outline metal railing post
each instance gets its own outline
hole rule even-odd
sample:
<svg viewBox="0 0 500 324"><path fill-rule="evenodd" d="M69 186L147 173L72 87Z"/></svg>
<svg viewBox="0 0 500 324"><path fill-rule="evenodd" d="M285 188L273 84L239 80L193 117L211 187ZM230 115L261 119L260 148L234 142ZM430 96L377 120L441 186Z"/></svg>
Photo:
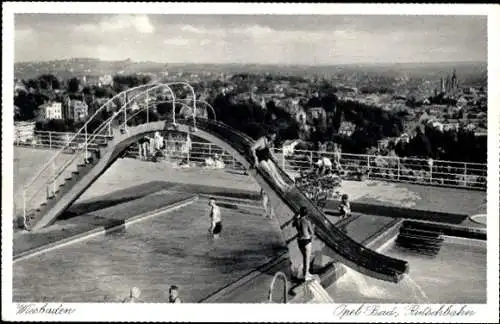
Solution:
<svg viewBox="0 0 500 324"><path fill-rule="evenodd" d="M26 206L26 191L24 188L22 192L23 202L23 218L25 224L26 222L26 213L27 215Z"/></svg>
<svg viewBox="0 0 500 324"><path fill-rule="evenodd" d="M464 166L464 186L467 187L467 164L465 161Z"/></svg>
<svg viewBox="0 0 500 324"><path fill-rule="evenodd" d="M146 123L149 123L149 91L146 91Z"/></svg>
<svg viewBox="0 0 500 324"><path fill-rule="evenodd" d="M55 195L56 189L56 169L55 162L52 163L53 169L53 183L52 181L53 189L53 195Z"/></svg>
<svg viewBox="0 0 500 324"><path fill-rule="evenodd" d="M268 296L268 300L270 304L272 301L272 292L277 278L280 277L282 278L284 283L283 292L283 300L285 304L288 303L288 281L286 277L283 272L277 272L273 277L272 282L271 280Z"/></svg>
<svg viewBox="0 0 500 324"><path fill-rule="evenodd" d="M397 161L397 179L399 182L400 178L400 172L401 174L400 165L400 159L398 156Z"/></svg>
<svg viewBox="0 0 500 324"><path fill-rule="evenodd" d="M370 165L370 155L368 155L367 158L367 169L368 177L369 179L371 174Z"/></svg>
<svg viewBox="0 0 500 324"><path fill-rule="evenodd" d="M313 164L313 153L314 152L310 151L310 164L309 168L312 168Z"/></svg>
<svg viewBox="0 0 500 324"><path fill-rule="evenodd" d="M52 147L52 138L51 133L53 132L49 131L49 149L53 148Z"/></svg>
<svg viewBox="0 0 500 324"><path fill-rule="evenodd" d="M282 149L282 169L285 170L285 158L284 149Z"/></svg>
<svg viewBox="0 0 500 324"><path fill-rule="evenodd" d="M175 106L175 97L172 103L172 116L173 124L175 125L176 123Z"/></svg>
<svg viewBox="0 0 500 324"><path fill-rule="evenodd" d="M209 156L211 156L211 152L212 150L211 147L212 149L212 145L210 142L208 145Z"/></svg>
<svg viewBox="0 0 500 324"><path fill-rule="evenodd" d="M85 148L84 163L88 162L87 161L88 153L88 140L87 125L85 125Z"/></svg>
<svg viewBox="0 0 500 324"><path fill-rule="evenodd" d="M124 128L126 131L127 127L127 111L126 113L127 108L127 104L126 103L123 107L124 115Z"/></svg>
<svg viewBox="0 0 500 324"><path fill-rule="evenodd" d="M197 130L196 125L196 113L197 109L196 102L196 95L194 91L193 92L193 126L195 131Z"/></svg>

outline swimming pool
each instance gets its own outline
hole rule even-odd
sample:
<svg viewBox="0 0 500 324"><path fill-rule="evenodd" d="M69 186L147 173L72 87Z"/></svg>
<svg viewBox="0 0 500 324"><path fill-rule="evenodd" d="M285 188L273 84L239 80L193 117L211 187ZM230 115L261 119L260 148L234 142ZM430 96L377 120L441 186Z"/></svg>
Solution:
<svg viewBox="0 0 500 324"><path fill-rule="evenodd" d="M13 301L18 302L118 302L127 296L131 287L138 287L142 292L141 299L145 302L166 302L168 298L168 287L173 284L180 286L182 299L186 302L196 302L224 286L236 280L275 257L282 248L279 234L269 225L269 221L258 208L240 208L234 209L222 208L224 230L222 238L213 244L207 238L209 222L207 211L206 200L201 200L183 208L127 227L125 230L93 238L22 260L14 264L13 278Z"/></svg>

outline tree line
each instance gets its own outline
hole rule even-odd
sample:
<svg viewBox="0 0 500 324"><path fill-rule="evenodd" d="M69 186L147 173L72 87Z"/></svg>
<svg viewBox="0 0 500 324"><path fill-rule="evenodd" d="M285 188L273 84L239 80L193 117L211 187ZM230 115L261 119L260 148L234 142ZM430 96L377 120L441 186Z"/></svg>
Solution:
<svg viewBox="0 0 500 324"><path fill-rule="evenodd" d="M322 124L317 120L313 122L313 129L310 133L304 134L293 116L272 101L267 102L265 108L251 100L237 100L235 94L216 94L207 99L213 106L218 120L241 131L255 139L272 129L277 130L279 143L289 139L296 139L301 137L306 141L316 143L335 142L340 144L345 153L366 153L372 148L377 146L379 140L389 137L399 137L404 130L404 125L409 113L405 111L387 111L375 106L350 100L339 100L334 93L332 85L320 84L319 95L310 98L301 104L306 110L316 107L322 107L329 116L326 123ZM89 115L99 108L98 99L110 98L126 89L150 82L149 76L139 75L118 75L113 77L113 84L104 86L82 85L78 78L72 78L63 83L52 75L43 75L38 78L22 81L28 91L18 91L13 101L19 109L15 120L33 120L37 115L38 106L53 99L64 103L67 98L85 101L89 106ZM486 139L476 137L473 132L461 129L442 132L431 127L426 126L416 130L416 135L407 143L400 142L391 146L399 156L416 157L486 163ZM36 122L36 130L44 130L72 132L78 130L84 123L67 120L50 120ZM153 110L149 112L148 117L151 121L169 117L172 112L172 103L157 103ZM88 131L91 132L111 116L111 112L103 111L89 124ZM355 131L349 136L338 134L343 120L355 124ZM140 112L127 124L131 125L146 122L146 112ZM431 100L440 103L447 99L437 96ZM243 74L234 78L239 81L249 77ZM183 106L178 105L175 108L178 113ZM213 117L209 111L209 118ZM157 101L164 99L159 97Z"/></svg>

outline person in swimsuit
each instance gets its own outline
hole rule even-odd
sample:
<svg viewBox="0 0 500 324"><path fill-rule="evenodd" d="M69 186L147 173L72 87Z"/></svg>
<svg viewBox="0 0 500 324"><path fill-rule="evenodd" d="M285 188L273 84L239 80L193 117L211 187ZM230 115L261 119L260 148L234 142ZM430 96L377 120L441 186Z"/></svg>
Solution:
<svg viewBox="0 0 500 324"><path fill-rule="evenodd" d="M333 164L335 171L336 169L339 173L340 172L342 171L342 167L340 163L342 155L341 148L336 144L334 144Z"/></svg>
<svg viewBox="0 0 500 324"><path fill-rule="evenodd" d="M351 213L349 198L347 194L343 194L341 198L341 202L339 208L340 214L341 214L340 218L343 219L349 217Z"/></svg>
<svg viewBox="0 0 500 324"><path fill-rule="evenodd" d="M169 288L169 303L182 303L182 301L179 296L179 289L177 286L173 285Z"/></svg>
<svg viewBox="0 0 500 324"><path fill-rule="evenodd" d="M299 213L296 217L293 224L296 228L298 233L298 246L302 254L303 258L303 276L304 280L310 280L313 278L310 272L310 267L312 251L312 241L314 232L314 228L307 216L308 214L306 207L301 207Z"/></svg>
<svg viewBox="0 0 500 324"><path fill-rule="evenodd" d="M150 137L146 136L138 140L139 150L139 157L142 161L142 159L146 160L148 156L148 152L149 148L148 149L149 143L149 138Z"/></svg>
<svg viewBox="0 0 500 324"><path fill-rule="evenodd" d="M272 219L274 215L273 209L269 201L269 198L266 192L261 188L261 193L263 208L264 208L266 217L270 218Z"/></svg>
<svg viewBox="0 0 500 324"><path fill-rule="evenodd" d="M276 168L277 162L274 158L271 152L270 148L276 137L276 133L272 131L267 134L268 135L262 137L257 140L251 148L252 153L254 158L255 167L261 166L272 178L282 191L287 191L288 185L282 178Z"/></svg>
<svg viewBox="0 0 500 324"><path fill-rule="evenodd" d="M317 171L318 175L322 176L327 174L332 171L332 163L330 159L326 157L320 157L316 163L318 169Z"/></svg>
<svg viewBox="0 0 500 324"><path fill-rule="evenodd" d="M211 234L213 239L218 239L222 230L221 214L219 205L218 207L214 198L210 198L209 201L209 208L210 206L209 216L211 221L211 225L209 229L209 233Z"/></svg>

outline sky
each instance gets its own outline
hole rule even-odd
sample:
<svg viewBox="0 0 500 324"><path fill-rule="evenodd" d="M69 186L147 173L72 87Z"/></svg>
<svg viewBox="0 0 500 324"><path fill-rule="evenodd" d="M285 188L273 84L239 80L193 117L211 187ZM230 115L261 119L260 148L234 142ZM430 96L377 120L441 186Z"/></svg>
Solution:
<svg viewBox="0 0 500 324"><path fill-rule="evenodd" d="M150 61L172 63L238 63L319 65L369 63L476 61L487 61L487 18L483 16L379 16L355 15L351 16L329 15L301 16L295 15L122 15L85 14L15 14L15 61L43 61L79 57L98 58L104 60L119 60Z"/></svg>

